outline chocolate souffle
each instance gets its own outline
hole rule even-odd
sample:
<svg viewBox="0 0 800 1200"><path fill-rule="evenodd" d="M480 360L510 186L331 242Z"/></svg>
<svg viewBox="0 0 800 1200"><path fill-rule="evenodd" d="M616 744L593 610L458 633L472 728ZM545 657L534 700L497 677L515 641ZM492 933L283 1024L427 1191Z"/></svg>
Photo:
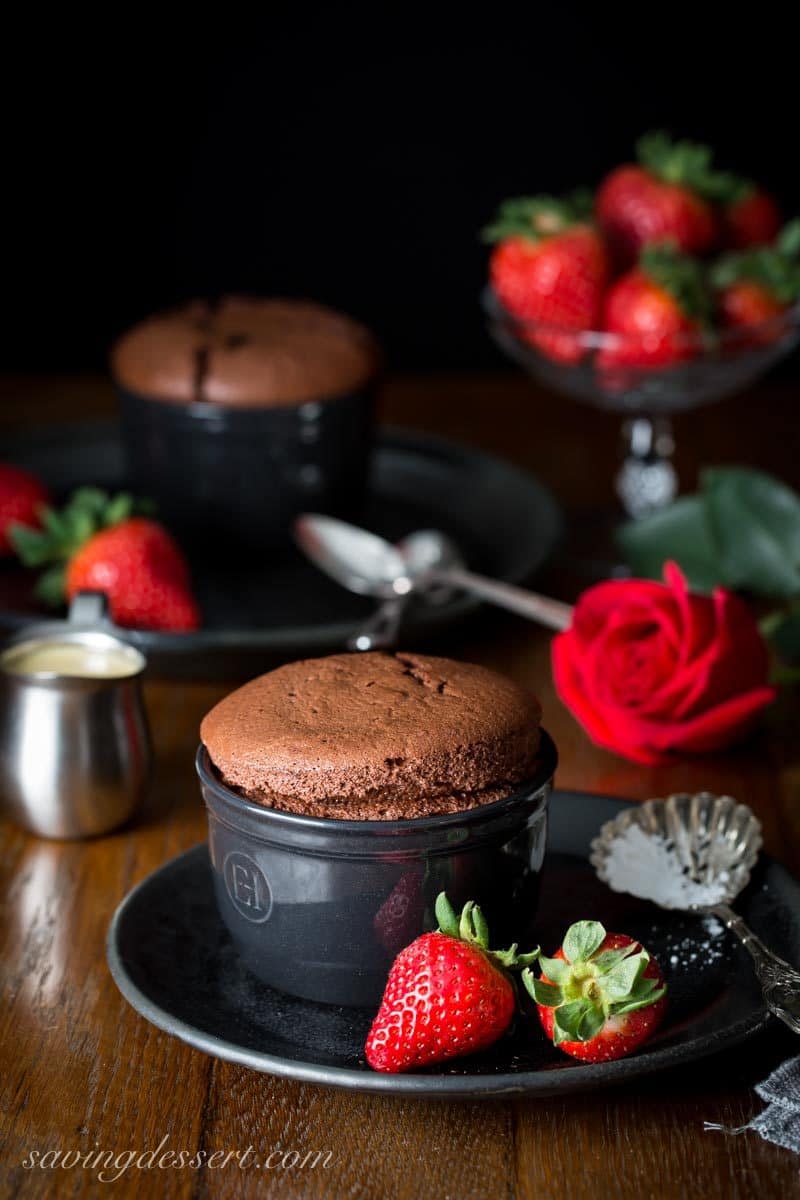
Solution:
<svg viewBox="0 0 800 1200"><path fill-rule="evenodd" d="M537 700L515 683L485 667L416 654L375 652L339 655L291 663L251 681L221 701L202 721L201 738L223 783L251 801L270 808L317 817L352 820L397 820L464 811L502 799L535 773L539 748L541 708Z"/></svg>
<svg viewBox="0 0 800 1200"><path fill-rule="evenodd" d="M229 296L214 304L200 299L146 319L126 333L112 349L111 369L119 385L130 393L175 404L204 403L243 408L297 405L359 392L377 372L379 353L370 332L350 318L315 303L287 299Z"/></svg>
<svg viewBox="0 0 800 1200"><path fill-rule="evenodd" d="M366 487L380 355L372 334L351 318L308 301L231 296L214 303L196 301L146 319L126 333L113 348L111 364L118 390L128 473L134 490L155 500L161 517L196 554L244 560L240 551L263 553L290 548L291 521L304 510L356 518Z"/></svg>

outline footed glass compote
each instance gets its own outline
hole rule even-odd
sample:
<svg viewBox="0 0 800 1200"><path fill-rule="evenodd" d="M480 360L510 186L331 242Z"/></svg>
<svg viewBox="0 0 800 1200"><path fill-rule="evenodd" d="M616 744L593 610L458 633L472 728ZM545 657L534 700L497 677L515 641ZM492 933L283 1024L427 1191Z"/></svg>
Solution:
<svg viewBox="0 0 800 1200"><path fill-rule="evenodd" d="M517 319L502 306L490 288L485 290L483 301L491 334L501 349L548 389L623 415L624 460L616 478L616 491L628 516L639 517L668 505L677 493L677 476L671 460L674 446L670 417L675 413L728 397L754 383L775 363L785 357L800 341L800 303L769 320L747 328L710 333L684 334L672 347L680 360L667 365L628 365L642 346L628 335L598 331L573 331Z"/></svg>

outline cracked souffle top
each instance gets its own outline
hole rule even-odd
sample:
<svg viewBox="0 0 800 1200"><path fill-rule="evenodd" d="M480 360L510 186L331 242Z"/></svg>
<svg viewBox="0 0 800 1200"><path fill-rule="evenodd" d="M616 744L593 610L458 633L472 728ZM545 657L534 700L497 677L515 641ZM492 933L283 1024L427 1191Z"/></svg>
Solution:
<svg viewBox="0 0 800 1200"><path fill-rule="evenodd" d="M328 308L305 301L231 296L212 303L198 300L149 318L132 328L113 347L111 361L113 374L122 387L144 397L180 404L209 403L242 408L294 405L342 396L362 388L376 373L380 361L377 346L371 334L357 322Z"/></svg>
<svg viewBox="0 0 800 1200"><path fill-rule="evenodd" d="M484 667L418 654L373 652L337 655L287 664L250 682L223 699L202 721L201 738L222 781L248 799L272 808L321 817L357 820L390 820L461 811L500 799L536 772L541 707L535 698L512 681Z"/></svg>

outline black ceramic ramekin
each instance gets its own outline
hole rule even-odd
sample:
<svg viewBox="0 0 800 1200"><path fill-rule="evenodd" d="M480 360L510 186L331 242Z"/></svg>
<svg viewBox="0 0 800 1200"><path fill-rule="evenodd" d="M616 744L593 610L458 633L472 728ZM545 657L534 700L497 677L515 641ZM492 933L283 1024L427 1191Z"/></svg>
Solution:
<svg viewBox="0 0 800 1200"><path fill-rule="evenodd" d="M218 909L247 967L264 982L293 995L321 1002L370 1007L379 1002L394 955L426 929L435 928L433 908L437 894L444 889L457 909L470 898L479 903L489 922L493 946L502 948L516 940L526 950L532 944L539 875L545 855L548 799L557 762L556 746L543 732L537 773L505 799L463 812L411 820L387 821L345 821L299 816L251 803L221 783L202 745L195 761L208 814L210 851Z"/></svg>
<svg viewBox="0 0 800 1200"><path fill-rule="evenodd" d="M364 493L373 416L374 388L371 384L352 394L295 405L239 408L201 402L187 404L151 399L120 389L122 430L130 480L136 491L157 501L159 517L185 541L197 547L212 546L215 556L225 547L269 548L288 543L293 516L310 509L345 516L356 511Z"/></svg>

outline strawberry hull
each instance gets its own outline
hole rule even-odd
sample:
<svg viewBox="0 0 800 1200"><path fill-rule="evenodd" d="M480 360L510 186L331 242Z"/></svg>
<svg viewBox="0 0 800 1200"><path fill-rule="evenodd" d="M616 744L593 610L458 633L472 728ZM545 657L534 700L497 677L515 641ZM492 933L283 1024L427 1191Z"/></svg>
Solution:
<svg viewBox="0 0 800 1200"><path fill-rule="evenodd" d="M202 748L196 764L209 821L209 843L217 904L244 965L262 981L289 994L324 1003L371 1007L379 1003L396 949L436 926L434 899L444 890L458 906L474 898L486 915L499 944L532 942L539 876L545 858L548 801L558 756L551 739L543 733L537 773L500 801L459 813L401 821L346 821L306 817L270 809L247 801L221 783Z"/></svg>

